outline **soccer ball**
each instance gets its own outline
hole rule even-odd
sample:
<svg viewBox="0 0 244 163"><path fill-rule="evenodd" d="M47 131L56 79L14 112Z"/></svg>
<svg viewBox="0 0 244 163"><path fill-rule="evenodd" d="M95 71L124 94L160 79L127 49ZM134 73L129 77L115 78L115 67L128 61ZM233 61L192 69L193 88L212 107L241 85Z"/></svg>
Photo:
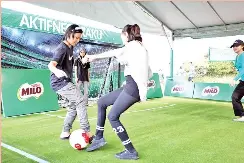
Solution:
<svg viewBox="0 0 244 163"><path fill-rule="evenodd" d="M70 144L74 149L81 150L87 147L89 143L89 137L85 131L81 129L79 129L74 131L73 131L70 136L69 138L69 142Z"/></svg>

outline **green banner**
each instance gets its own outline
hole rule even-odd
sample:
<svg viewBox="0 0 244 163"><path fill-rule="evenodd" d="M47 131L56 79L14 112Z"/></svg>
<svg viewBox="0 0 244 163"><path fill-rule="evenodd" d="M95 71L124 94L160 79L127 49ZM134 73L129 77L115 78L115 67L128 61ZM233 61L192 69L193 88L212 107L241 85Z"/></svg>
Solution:
<svg viewBox="0 0 244 163"><path fill-rule="evenodd" d="M190 82L180 82L169 80L167 80L166 83L164 94L166 96L183 97L191 98L193 97L194 83Z"/></svg>
<svg viewBox="0 0 244 163"><path fill-rule="evenodd" d="M40 32L63 35L66 29L69 25L74 24L71 22L65 22L58 20L43 17L36 15L29 14L12 10L4 8L2 8L2 26L5 26L14 28L18 28L26 30L30 30ZM83 25L78 22L73 22L76 24L80 25L84 31L83 38L84 39L96 41L106 43L118 44L122 44L121 38L119 33L117 33L105 30L95 28Z"/></svg>
<svg viewBox="0 0 244 163"><path fill-rule="evenodd" d="M236 87L230 87L229 84L211 83L195 83L195 86L193 98L208 99L224 101L229 101L233 100L231 98L233 92L235 88ZM244 101L244 99L241 100Z"/></svg>
<svg viewBox="0 0 244 163"><path fill-rule="evenodd" d="M156 73L154 73L152 79L151 77L148 83L148 88L147 97L148 99L159 98L163 97L162 91L159 79L159 75ZM113 75L113 85L114 89L117 89L118 87L118 72L114 72ZM124 76L124 72L121 72L120 77L121 78L120 82L120 86L123 86L125 83L126 78Z"/></svg>
<svg viewBox="0 0 244 163"><path fill-rule="evenodd" d="M164 94L165 96L184 97L191 98L208 99L224 101L231 101L231 97L235 87L230 87L229 84L211 83L200 83L184 82L180 82L169 80L167 80L166 83ZM242 102L244 102L244 98L243 97Z"/></svg>
<svg viewBox="0 0 244 163"><path fill-rule="evenodd" d="M153 77L151 78L150 79L148 83L148 88L147 97L148 99L159 98L163 97L162 91L161 87L158 73L153 73Z"/></svg>
<svg viewBox="0 0 244 163"><path fill-rule="evenodd" d="M48 70L20 69L2 69L2 97L3 113L4 117L21 115L46 111L57 110L59 109L57 100L57 96L55 92L51 90L50 85L50 71Z"/></svg>

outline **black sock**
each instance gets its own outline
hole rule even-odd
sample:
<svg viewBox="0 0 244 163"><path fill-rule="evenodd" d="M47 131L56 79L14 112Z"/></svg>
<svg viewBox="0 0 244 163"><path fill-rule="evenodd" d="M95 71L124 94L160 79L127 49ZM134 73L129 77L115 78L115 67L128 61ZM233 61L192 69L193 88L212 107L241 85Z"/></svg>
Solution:
<svg viewBox="0 0 244 163"><path fill-rule="evenodd" d="M122 143L128 151L132 153L133 151L134 153L135 149L131 141L130 140L128 135L125 129L119 120L118 118L116 121L111 121L111 126L112 124L113 129L118 136L122 142Z"/></svg>

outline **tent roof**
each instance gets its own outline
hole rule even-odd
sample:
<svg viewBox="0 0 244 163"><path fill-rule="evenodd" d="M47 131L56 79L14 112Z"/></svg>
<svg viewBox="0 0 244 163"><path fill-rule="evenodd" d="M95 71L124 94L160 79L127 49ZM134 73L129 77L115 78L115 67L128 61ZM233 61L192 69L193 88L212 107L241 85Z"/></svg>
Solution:
<svg viewBox="0 0 244 163"><path fill-rule="evenodd" d="M195 2L187 1L189 2L181 2L179 1L175 2L169 1L165 2L151 1L144 1L136 2L130 1L90 2L67 1L65 2L42 2L28 1L30 3L51 9L68 13L86 18L115 26L121 28L127 24L138 24L143 32L165 35L163 30L161 24L165 25L168 29L172 31L175 37L189 37L198 38L222 36L239 35L244 34L244 18L243 14L244 2L221 2L217 1Z"/></svg>

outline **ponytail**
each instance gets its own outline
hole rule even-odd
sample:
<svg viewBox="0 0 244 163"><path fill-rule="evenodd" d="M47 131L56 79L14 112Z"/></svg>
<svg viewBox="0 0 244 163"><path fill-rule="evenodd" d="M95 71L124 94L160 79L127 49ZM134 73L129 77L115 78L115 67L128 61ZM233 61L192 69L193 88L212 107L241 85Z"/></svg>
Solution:
<svg viewBox="0 0 244 163"><path fill-rule="evenodd" d="M125 33L125 32L128 33L128 42L136 40L142 42L142 38L140 32L140 27L136 24L132 25L127 25L123 28L122 32Z"/></svg>
<svg viewBox="0 0 244 163"><path fill-rule="evenodd" d="M134 24L131 29L131 32L134 36L135 40L142 42L142 38L140 32L140 27L136 24Z"/></svg>

